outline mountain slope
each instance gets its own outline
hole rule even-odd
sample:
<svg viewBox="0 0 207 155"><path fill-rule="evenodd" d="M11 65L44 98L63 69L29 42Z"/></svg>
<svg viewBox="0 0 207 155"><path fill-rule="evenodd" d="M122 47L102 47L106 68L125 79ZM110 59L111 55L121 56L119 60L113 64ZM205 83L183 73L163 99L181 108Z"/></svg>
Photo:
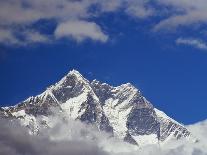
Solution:
<svg viewBox="0 0 207 155"><path fill-rule="evenodd" d="M91 82L86 79L77 71L74 70L70 72L56 84L51 86L41 94L35 97L31 97L15 106L3 108L0 109L0 117L6 117L15 119L19 119L24 126L28 127L31 133L38 134L42 127L49 127L52 120L49 120L49 116L53 114L55 109L56 109L55 113L64 112L68 118L77 119L83 122L93 124L99 129L110 133L118 138L137 145L141 145L163 143L167 142L169 139L174 138L190 137L190 132L182 125L169 117L164 113L153 107L153 105L143 97L139 90L129 83L116 87L94 80Z"/></svg>

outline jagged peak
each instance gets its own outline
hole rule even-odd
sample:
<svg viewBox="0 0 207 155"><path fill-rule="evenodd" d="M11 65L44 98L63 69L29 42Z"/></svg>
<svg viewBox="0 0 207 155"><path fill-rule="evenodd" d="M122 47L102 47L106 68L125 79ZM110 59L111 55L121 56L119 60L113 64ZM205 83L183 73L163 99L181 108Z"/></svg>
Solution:
<svg viewBox="0 0 207 155"><path fill-rule="evenodd" d="M78 71L74 69L70 71L69 72L67 75L73 75L78 76L82 76L82 74Z"/></svg>
<svg viewBox="0 0 207 155"><path fill-rule="evenodd" d="M167 115L167 114L160 110L156 108L154 108L155 111L157 116L160 117L164 118L173 122L176 124L180 125L180 126L184 127L184 125L183 124L178 122L172 118Z"/></svg>
<svg viewBox="0 0 207 155"><path fill-rule="evenodd" d="M98 86L104 89L105 88L109 88L112 94L113 93L120 93L118 94L122 93L126 95L126 94L130 95L128 94L132 94L132 96L136 94L141 94L141 92L134 86L130 83L126 83L118 86L112 86L106 83L103 83L95 79L95 81L94 79L91 83L91 85L96 86Z"/></svg>
<svg viewBox="0 0 207 155"><path fill-rule="evenodd" d="M0 107L0 110L8 110L11 106L10 107L6 106L7 107Z"/></svg>
<svg viewBox="0 0 207 155"><path fill-rule="evenodd" d="M130 83L126 83L121 85L113 88L117 89L115 90L126 90L124 89L130 90L128 89L133 90L139 92L139 91L135 86Z"/></svg>
<svg viewBox="0 0 207 155"><path fill-rule="evenodd" d="M153 105L142 96L140 92L135 86L130 83L126 83L119 86L114 87L106 83L103 83L97 80L96 79L90 82L86 79L76 70L72 70L58 82L56 84L49 87L41 94L35 97L30 97L25 101L21 103L24 106L18 107L19 106L4 108L0 108L0 111L5 111L5 115L18 116L16 112L21 113L22 108L31 103L37 104L41 106L43 102L49 107L54 105L49 103L51 99L60 105L60 109L65 110L71 117L71 113L74 113L75 116L87 116L86 123L88 118L89 119L91 111L95 113L92 115L97 114L97 118L96 123L101 126L102 124L111 130L119 136L119 138L123 139L127 138L127 134L131 134L131 138L136 141L136 137L133 137L141 131L146 130L154 135L155 130L158 131L156 126L156 129L151 130L155 123L166 127L165 131L162 131L162 134L166 134L167 137L171 137L173 135L178 131L184 136L188 135L188 131L180 124L169 117L163 112L153 108ZM56 92L60 92L60 95L65 95L65 88L70 91L70 88L77 86L79 89L77 95L70 95L65 99L58 98ZM34 114L37 111L36 107L31 106L27 116L24 116L26 121L30 120L33 123L35 119ZM47 107L46 109L44 103L43 109L37 109L41 111L42 116L42 111L46 110L43 114L47 113ZM173 128L167 129L168 124L174 124ZM82 103L91 105L89 106L81 106ZM144 128L139 123L146 119L143 123ZM152 120L152 125L148 127L147 123L151 123ZM93 108L95 103L97 108L93 109ZM158 117L162 117L164 119L158 119ZM58 91L62 89L63 87L64 91ZM90 94L90 100L88 97ZM43 100L40 103L39 100ZM130 122L130 128L128 125ZM137 135L142 138L141 135ZM48 95L49 99L47 100ZM167 133L170 132L170 135Z"/></svg>
<svg viewBox="0 0 207 155"><path fill-rule="evenodd" d="M120 85L120 87L131 87L136 88L130 83L127 83Z"/></svg>
<svg viewBox="0 0 207 155"><path fill-rule="evenodd" d="M106 85L116 89L128 88L132 88L138 90L133 84L129 83L122 84L118 86L113 86L106 83L103 83L99 81L96 79L95 79L90 83L93 84Z"/></svg>
<svg viewBox="0 0 207 155"><path fill-rule="evenodd" d="M95 79L90 82L92 83L102 83L96 79Z"/></svg>
<svg viewBox="0 0 207 155"><path fill-rule="evenodd" d="M95 79L91 81L91 84L94 85L100 85L105 86L114 87L106 83L103 83L99 81L96 79Z"/></svg>
<svg viewBox="0 0 207 155"><path fill-rule="evenodd" d="M54 89L56 89L60 86L66 81L67 81L68 78L75 77L76 80L86 84L88 85L90 82L85 78L84 78L80 72L74 69L70 71L69 72L69 73L64 76L61 80L54 85L53 85L48 88L49 90Z"/></svg>
<svg viewBox="0 0 207 155"><path fill-rule="evenodd" d="M69 72L63 79L65 79L69 77L74 77L79 81L84 81L84 83L91 83L84 77L83 76L79 71L78 71L74 69L70 71Z"/></svg>

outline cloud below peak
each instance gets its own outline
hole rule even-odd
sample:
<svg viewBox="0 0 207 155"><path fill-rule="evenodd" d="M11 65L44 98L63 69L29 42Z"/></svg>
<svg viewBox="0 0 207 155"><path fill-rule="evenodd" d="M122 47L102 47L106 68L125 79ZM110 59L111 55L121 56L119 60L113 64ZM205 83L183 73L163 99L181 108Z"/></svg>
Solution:
<svg viewBox="0 0 207 155"><path fill-rule="evenodd" d="M136 146L118 140L105 133L99 131L94 127L81 123L81 122L55 116L50 118L53 124L50 128L44 128L37 136L33 135L29 135L27 129L20 126L18 122L5 120L0 120L1 125L0 128L0 155L21 155L25 154L30 155L73 155L135 155L139 154L144 155L205 155L207 154L206 145L207 145L206 141L207 133L206 134L207 126L207 121L202 122L187 126L194 136L198 137L199 141L195 143L189 141L184 139L168 141L166 144L160 146L156 145L148 145L144 147L140 148Z"/></svg>

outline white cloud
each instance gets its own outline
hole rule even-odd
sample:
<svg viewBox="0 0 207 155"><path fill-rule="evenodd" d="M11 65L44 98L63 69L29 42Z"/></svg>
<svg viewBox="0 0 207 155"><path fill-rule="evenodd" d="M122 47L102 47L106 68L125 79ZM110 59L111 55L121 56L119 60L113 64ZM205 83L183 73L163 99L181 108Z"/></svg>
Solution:
<svg viewBox="0 0 207 155"><path fill-rule="evenodd" d="M15 37L11 31L12 30L6 29L0 29L0 44L2 42L6 44L18 44L19 42Z"/></svg>
<svg viewBox="0 0 207 155"><path fill-rule="evenodd" d="M187 26L198 23L207 23L207 5L206 0L197 0L196 2L193 0L157 0L152 2L152 0L76 0L9 0L0 1L0 28L1 34L3 34L0 38L0 43L16 43L21 41L14 33L18 32L19 33L24 33L28 31L33 31L30 27L30 25L37 22L38 20L43 19L48 20L52 19L56 21L57 25L57 30L68 22L78 21L89 22L94 23L94 26L89 25L89 32L85 32L84 31L85 35L80 28L78 33L76 28L71 28L76 32L72 33L69 29L69 36L77 40L87 39L89 38L93 40L105 42L107 40L107 36L101 31L101 27L95 21L91 21L92 17L98 17L107 12L111 12L111 13L119 11L137 19L149 19L152 17L161 16L165 17L163 18L159 22L154 24L154 30L172 29L176 28L180 26ZM41 38L35 34L30 40L29 44L34 40L35 43L39 38L42 42L46 42L47 39L52 40L55 34L51 34L49 39L43 34L41 34ZM92 33L92 29L95 29L96 33ZM169 11L166 12L166 8L170 8ZM83 27L79 23L78 27ZM37 28L35 31L38 32Z"/></svg>
<svg viewBox="0 0 207 155"><path fill-rule="evenodd" d="M24 33L25 37L25 41L28 43L46 43L47 42L48 43L50 41L48 37L45 35L38 33L40 32L32 31L28 31Z"/></svg>
<svg viewBox="0 0 207 155"><path fill-rule="evenodd" d="M101 27L93 21L91 21L91 17L98 17L104 13L109 12L114 12L119 10L119 9L131 16L139 18L146 18L151 15L152 11L148 6L148 1L144 2L143 0L113 0L115 1L107 0L80 0L76 1L72 0L13 0L9 0L5 1L0 1L0 28L3 32L3 28L9 29L11 35L3 38L0 41L0 43L9 43L22 42L16 35L12 35L17 32L22 34L32 30L28 27L42 18L47 20L52 19L57 22L57 28L54 34L57 37L70 37L78 41L82 41L84 39L91 39L97 41L105 42L109 39L107 35L101 31ZM43 33L40 39L40 34L33 34L33 36L28 35L27 38L29 39L27 43L38 42L46 42L46 39ZM74 21L82 21L80 22L73 23ZM49 39L53 38L52 34ZM68 33L64 35L63 32ZM90 9L98 7L96 9ZM6 40L10 40L9 42ZM85 24L87 25L80 25ZM69 27L66 29L64 28ZM35 30L37 32L39 31Z"/></svg>
<svg viewBox="0 0 207 155"><path fill-rule="evenodd" d="M200 49L207 50L207 44L204 42L200 40L191 38L179 38L176 40L176 44L181 45L181 44L184 45L192 46L192 47Z"/></svg>
<svg viewBox="0 0 207 155"><path fill-rule="evenodd" d="M131 16L138 18L144 19L148 17L153 16L154 12L154 9L153 8L149 6L149 0L144 1L140 0L142 1L138 0L129 0L125 3L127 3L126 6L126 13L130 15Z"/></svg>
<svg viewBox="0 0 207 155"><path fill-rule="evenodd" d="M63 0L26 0L28 1L22 0L8 0L6 1L1 1L0 4L0 17L1 25L20 24L27 24L32 23L40 19L49 19L54 18L58 20L62 20L81 17L82 18L86 17L90 14L88 14L88 7L94 3L86 0L84 1Z"/></svg>
<svg viewBox="0 0 207 155"><path fill-rule="evenodd" d="M94 22L80 21L70 21L63 23L59 24L56 30L55 31L55 35L57 38L68 37L72 38L79 42L80 42L88 38L93 40L96 41L106 42L108 38L108 36L102 32L101 28L95 23Z"/></svg>
<svg viewBox="0 0 207 155"><path fill-rule="evenodd" d="M83 0L79 1L69 0L27 0L28 1L22 0L9 0L5 1L0 1L0 26L1 32L4 36L0 38L0 43L7 43L16 44L22 41L16 36L12 34L16 33L16 32L25 37L29 41L25 43L40 42L47 42L48 38L43 34L38 33L37 30L31 30L28 26L36 22L41 19L53 19L57 22L58 28L66 21L71 21L81 19L87 21L87 19L93 15L89 10L91 6L97 4L98 1L94 0ZM31 31L36 31L36 33L27 33ZM9 34L8 32L6 29L9 29ZM5 36L6 32L8 36ZM103 41L103 38L100 40Z"/></svg>
<svg viewBox="0 0 207 155"><path fill-rule="evenodd" d="M100 0L102 1L99 0L98 2L99 8L100 6L100 11L103 12L112 12L116 11L122 7L124 0Z"/></svg>
<svg viewBox="0 0 207 155"><path fill-rule="evenodd" d="M188 125L187 128L191 131L193 135L197 135L195 136L202 141L207 141L206 136L207 138L207 120L205 120L191 125Z"/></svg>
<svg viewBox="0 0 207 155"><path fill-rule="evenodd" d="M195 143L185 139L175 140L169 141L163 145L151 145L140 148L134 145L129 144L118 140L114 138L106 133L101 132L96 128L90 125L86 125L81 122L68 119L64 115L60 114L59 116L53 116L48 119L49 120L50 128L43 127L38 136L33 136L28 134L25 129L21 127L13 121L11 122L7 120L0 120L1 125L0 127L1 131L0 134L0 155L14 155L18 154L37 155L35 154L44 155L54 155L58 154L63 155L71 154L76 155L84 155L82 154L91 155L147 155L207 155L207 120L202 122L187 126L191 133L200 140Z"/></svg>
<svg viewBox="0 0 207 155"><path fill-rule="evenodd" d="M32 30L28 31L16 32L10 29L0 29L0 43L3 43L7 45L11 45L21 46L25 46L29 44L40 43L48 43L50 42L50 38L49 40L48 36L39 33L39 32ZM21 37L21 39L16 36L20 35Z"/></svg>
<svg viewBox="0 0 207 155"><path fill-rule="evenodd" d="M170 29L174 29L180 26L188 26L192 24L203 23L207 23L207 5L206 0L196 0L196 2L193 0L158 0L158 4L165 7L170 7L171 9L172 10L168 13L171 14L165 18L166 19L160 21L155 27L154 30Z"/></svg>

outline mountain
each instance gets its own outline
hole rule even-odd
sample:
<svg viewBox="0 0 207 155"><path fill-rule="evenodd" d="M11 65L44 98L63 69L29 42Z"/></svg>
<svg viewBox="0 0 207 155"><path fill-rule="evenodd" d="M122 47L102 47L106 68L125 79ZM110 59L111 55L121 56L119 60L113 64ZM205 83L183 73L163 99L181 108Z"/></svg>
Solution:
<svg viewBox="0 0 207 155"><path fill-rule="evenodd" d="M139 90L129 83L114 87L105 83L102 83L96 80L90 81L86 80L77 70L71 71L57 83L49 87L42 93L34 97L30 97L24 101L14 106L0 108L0 117L3 118L19 119L22 125L27 127L31 133L38 134L40 131L42 126L46 127L50 127L51 120L48 118L55 112L64 113L67 117L75 120L79 120L88 124L92 124L100 130L108 132L120 139L136 145L157 144L163 144L170 139L174 138L178 139L183 138L190 138L191 134L184 126L166 115L165 113L153 107L153 105L143 96Z"/></svg>

